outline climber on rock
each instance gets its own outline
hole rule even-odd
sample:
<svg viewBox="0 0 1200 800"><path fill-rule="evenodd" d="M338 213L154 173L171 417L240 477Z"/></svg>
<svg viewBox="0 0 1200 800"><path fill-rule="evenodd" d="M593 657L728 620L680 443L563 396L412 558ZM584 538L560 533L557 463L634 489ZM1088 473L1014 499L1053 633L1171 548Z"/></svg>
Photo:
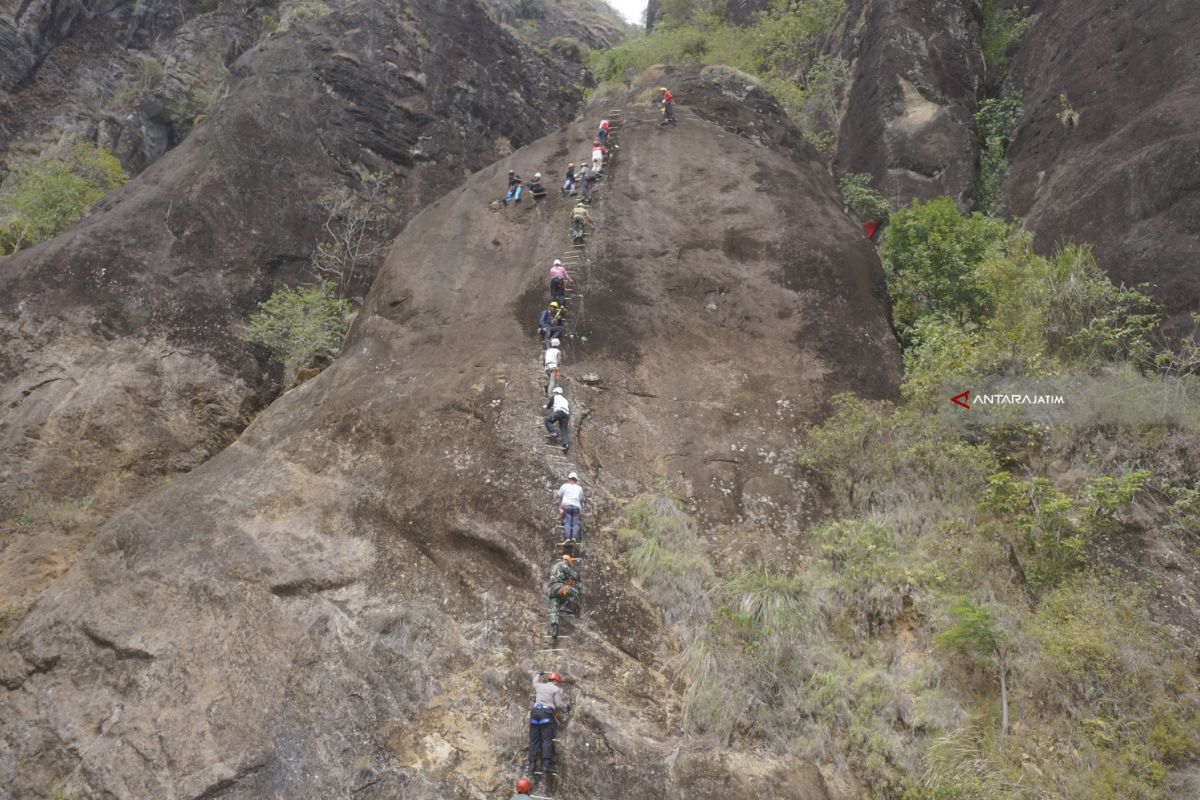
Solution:
<svg viewBox="0 0 1200 800"><path fill-rule="evenodd" d="M583 499L583 487L579 485L577 473L573 471L568 474L567 481L561 485L556 494L560 501L560 516L563 522L563 544L578 543L580 536L581 518L581 510Z"/></svg>
<svg viewBox="0 0 1200 800"><path fill-rule="evenodd" d="M575 164L572 162L567 165L564 182L562 188L562 193L565 194L575 195L577 191L576 183L577 179L575 168Z"/></svg>
<svg viewBox="0 0 1200 800"><path fill-rule="evenodd" d="M673 123L675 120L673 110L673 96L667 87L660 87L658 91L661 93L661 97L662 117L661 124Z"/></svg>
<svg viewBox="0 0 1200 800"><path fill-rule="evenodd" d="M573 209L570 221L571 230L574 241L577 243L583 240L586 227L591 223L589 212L582 202Z"/></svg>
<svg viewBox="0 0 1200 800"><path fill-rule="evenodd" d="M508 170L508 189L503 201L503 205L507 206L510 202L519 203L523 189L523 183L521 177L516 174L514 170Z"/></svg>
<svg viewBox="0 0 1200 800"><path fill-rule="evenodd" d="M562 301L565 300L565 283L572 280L560 259L555 259L549 273L550 281L550 294L552 300Z"/></svg>
<svg viewBox="0 0 1200 800"><path fill-rule="evenodd" d="M515 783L514 790L517 793L509 800L531 800L532 782L527 778L522 777Z"/></svg>
<svg viewBox="0 0 1200 800"><path fill-rule="evenodd" d="M594 188L598 175L597 171L589 167L585 168L582 180L583 188L583 200L589 203L591 202Z"/></svg>
<svg viewBox="0 0 1200 800"><path fill-rule="evenodd" d="M535 174L528 187L529 192L530 192L536 201L542 199L546 196L547 192L541 182L542 176L540 172Z"/></svg>
<svg viewBox="0 0 1200 800"><path fill-rule="evenodd" d="M578 587L579 575L573 568L574 556L564 555L552 566L548 594L550 605L551 637L555 639L559 636L558 621L558 613L576 614L579 595Z"/></svg>
<svg viewBox="0 0 1200 800"><path fill-rule="evenodd" d="M598 139L593 141L591 155L591 167L598 173L602 171L604 159L608 152L608 150Z"/></svg>
<svg viewBox="0 0 1200 800"><path fill-rule="evenodd" d="M559 362L561 351L559 348L560 341L557 337L550 340L550 346L544 352L544 370L548 380L546 389L547 393L552 393L556 387L560 377Z"/></svg>
<svg viewBox="0 0 1200 800"><path fill-rule="evenodd" d="M565 307L558 301L552 301L547 309L543 310L539 316L538 329L543 341L543 347L548 347L551 339L561 336L565 329Z"/></svg>
<svg viewBox="0 0 1200 800"><path fill-rule="evenodd" d="M610 128L610 123L608 119L602 119L599 125L597 138L599 143L603 146L607 146L607 142Z"/></svg>
<svg viewBox="0 0 1200 800"><path fill-rule="evenodd" d="M551 394L545 407L550 411L550 415L546 417L544 421L548 437L558 439L564 452L569 451L569 422L570 412L569 403L563 394L563 389L557 386Z"/></svg>
<svg viewBox="0 0 1200 800"><path fill-rule="evenodd" d="M558 672L545 673L540 671L533 676L534 704L529 717L530 731L528 759L530 773L537 773L538 761L540 757L542 769L546 774L554 774L554 741L559 713L566 710L566 706L559 683L563 680Z"/></svg>

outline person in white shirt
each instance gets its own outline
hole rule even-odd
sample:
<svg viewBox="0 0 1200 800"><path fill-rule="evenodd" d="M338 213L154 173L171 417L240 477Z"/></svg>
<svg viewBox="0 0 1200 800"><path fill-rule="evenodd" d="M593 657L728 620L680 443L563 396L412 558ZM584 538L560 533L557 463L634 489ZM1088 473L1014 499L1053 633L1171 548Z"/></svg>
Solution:
<svg viewBox="0 0 1200 800"><path fill-rule="evenodd" d="M548 437L558 438L562 445L564 453L568 451L569 445L569 417L570 413L569 404L564 395L562 387L555 387L545 407L552 413L544 419Z"/></svg>
<svg viewBox="0 0 1200 800"><path fill-rule="evenodd" d="M544 351L544 370L548 378L547 389L547 393L553 392L560 377L559 362L561 353L560 346L560 341L557 337L550 340L550 347Z"/></svg>
<svg viewBox="0 0 1200 800"><path fill-rule="evenodd" d="M583 499L583 487L578 484L577 472L571 471L566 482L558 490L556 495L560 499L560 515L563 521L564 542L579 542L581 522L580 518Z"/></svg>

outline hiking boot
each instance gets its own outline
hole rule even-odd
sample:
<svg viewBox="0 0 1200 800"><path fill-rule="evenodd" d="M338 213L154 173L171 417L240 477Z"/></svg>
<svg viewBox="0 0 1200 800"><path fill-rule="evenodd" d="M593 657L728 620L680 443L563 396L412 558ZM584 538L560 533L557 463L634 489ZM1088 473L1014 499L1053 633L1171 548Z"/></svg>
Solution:
<svg viewBox="0 0 1200 800"><path fill-rule="evenodd" d="M576 613L575 609L569 604L562 604L559 609L560 613L566 614L574 616Z"/></svg>
<svg viewBox="0 0 1200 800"><path fill-rule="evenodd" d="M555 623L551 623L551 635L553 639L557 639L559 635L559 627L557 622L553 622Z"/></svg>

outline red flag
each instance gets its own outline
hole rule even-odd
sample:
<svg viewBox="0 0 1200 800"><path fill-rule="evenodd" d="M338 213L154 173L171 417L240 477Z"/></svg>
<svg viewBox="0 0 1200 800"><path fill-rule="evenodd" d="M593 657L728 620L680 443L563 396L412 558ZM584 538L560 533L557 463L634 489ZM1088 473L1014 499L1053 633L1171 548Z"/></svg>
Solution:
<svg viewBox="0 0 1200 800"><path fill-rule="evenodd" d="M868 239L873 239L873 238L879 227L879 222L872 220L862 222L863 231Z"/></svg>

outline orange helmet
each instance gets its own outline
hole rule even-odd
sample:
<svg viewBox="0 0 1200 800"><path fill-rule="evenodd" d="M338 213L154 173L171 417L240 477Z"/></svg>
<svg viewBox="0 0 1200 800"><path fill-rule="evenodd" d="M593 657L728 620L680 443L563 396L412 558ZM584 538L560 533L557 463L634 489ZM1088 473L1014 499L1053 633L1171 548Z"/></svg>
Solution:
<svg viewBox="0 0 1200 800"><path fill-rule="evenodd" d="M525 778L520 778L515 785L515 791L522 793L528 792L532 790L532 785L529 779Z"/></svg>
<svg viewBox="0 0 1200 800"><path fill-rule="evenodd" d="M548 680L557 684L562 681L562 677L559 673L555 672L551 672L546 676Z"/></svg>
<svg viewBox="0 0 1200 800"><path fill-rule="evenodd" d="M565 554L562 558L564 562L569 565L573 565L574 557L569 554Z"/></svg>

